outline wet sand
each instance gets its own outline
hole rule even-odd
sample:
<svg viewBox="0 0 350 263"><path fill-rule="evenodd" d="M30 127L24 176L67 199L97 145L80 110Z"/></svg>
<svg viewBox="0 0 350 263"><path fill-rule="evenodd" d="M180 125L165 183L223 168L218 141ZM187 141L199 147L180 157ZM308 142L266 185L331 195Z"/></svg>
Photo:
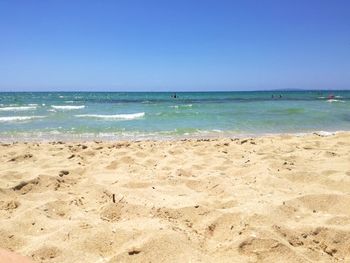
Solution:
<svg viewBox="0 0 350 263"><path fill-rule="evenodd" d="M316 134L303 136L285 135L238 139L123 142L56 142L0 143L0 246L31 258L35 262L327 262L350 261L350 133L339 133L328 137Z"/></svg>

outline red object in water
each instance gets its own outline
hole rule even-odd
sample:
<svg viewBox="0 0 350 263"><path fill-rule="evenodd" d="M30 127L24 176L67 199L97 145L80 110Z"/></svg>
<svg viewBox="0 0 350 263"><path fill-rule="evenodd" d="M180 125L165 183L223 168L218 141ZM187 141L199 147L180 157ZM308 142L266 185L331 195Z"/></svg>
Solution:
<svg viewBox="0 0 350 263"><path fill-rule="evenodd" d="M328 97L328 99L334 99L336 97L332 94L331 93Z"/></svg>

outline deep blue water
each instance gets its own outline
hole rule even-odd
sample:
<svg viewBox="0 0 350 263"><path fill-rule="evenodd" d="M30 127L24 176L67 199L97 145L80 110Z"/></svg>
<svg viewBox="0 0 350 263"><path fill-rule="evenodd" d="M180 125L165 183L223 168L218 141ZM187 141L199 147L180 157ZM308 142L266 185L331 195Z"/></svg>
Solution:
<svg viewBox="0 0 350 263"><path fill-rule="evenodd" d="M243 135L247 134L286 133L294 133L318 131L327 131L350 130L350 91L266 91L262 92L195 92L177 93L177 99L172 98L173 93L89 92L2 93L0 93L0 138L42 138L46 139L65 138L87 138L94 137L122 139L155 138L180 136Z"/></svg>

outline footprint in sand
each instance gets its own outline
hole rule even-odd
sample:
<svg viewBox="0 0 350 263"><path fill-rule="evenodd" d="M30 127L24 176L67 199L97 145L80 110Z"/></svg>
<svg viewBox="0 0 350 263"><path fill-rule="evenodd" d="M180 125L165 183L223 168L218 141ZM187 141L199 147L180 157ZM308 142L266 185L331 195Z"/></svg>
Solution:
<svg viewBox="0 0 350 263"><path fill-rule="evenodd" d="M106 228L100 225L99 228L94 227L85 229L83 232L77 232L81 237L79 247L80 250L89 254L93 254L91 253L102 255L106 257L110 257L114 255L125 243L131 241L131 237L134 238L138 235L136 235L130 231L122 229L114 228L111 232L111 228ZM102 262L107 262L106 260Z"/></svg>
<svg viewBox="0 0 350 263"><path fill-rule="evenodd" d="M231 241L239 235L241 231L243 226L242 223L242 217L240 213L228 213L219 216L214 220L209 223L208 224L204 232L206 236L216 240L224 242Z"/></svg>
<svg viewBox="0 0 350 263"><path fill-rule="evenodd" d="M127 262L215 262L213 258L203 254L196 248L194 243L189 240L183 233L173 232L160 233L152 237L131 243L127 249L113 257L108 263Z"/></svg>
<svg viewBox="0 0 350 263"><path fill-rule="evenodd" d="M112 222L118 221L121 217L122 215L122 211L124 207L124 204L121 202L117 203L115 203L109 204L104 207L103 208L101 213L100 214L100 218L105 221Z"/></svg>
<svg viewBox="0 0 350 263"><path fill-rule="evenodd" d="M249 262L290 262L301 263L306 261L304 259L291 249L277 240L269 238L255 238L251 237L240 243L239 248L239 252L244 255L248 256L250 258Z"/></svg>
<svg viewBox="0 0 350 263"><path fill-rule="evenodd" d="M23 195L32 192L40 192L52 190L56 191L62 188L64 189L69 188L76 184L77 180L75 179L69 178L65 179L58 176L56 177L44 175L40 175L35 178L31 180L23 181L12 187L13 190L18 193Z"/></svg>
<svg viewBox="0 0 350 263"><path fill-rule="evenodd" d="M328 228L324 227L308 228L307 227L299 230L294 228L293 229L289 229L285 227L278 226L274 226L273 228L280 237L284 239L293 247L297 247L305 256L310 258L317 259L320 261L325 262L342 261L349 258L350 254L350 232L348 231L340 230L336 228ZM304 248L304 250L300 250L300 248Z"/></svg>
<svg viewBox="0 0 350 263"><path fill-rule="evenodd" d="M42 206L38 208L41 211L49 218L58 219L66 218L68 217L70 213L70 209L68 205L65 201L60 200L56 200L56 201L49 202Z"/></svg>

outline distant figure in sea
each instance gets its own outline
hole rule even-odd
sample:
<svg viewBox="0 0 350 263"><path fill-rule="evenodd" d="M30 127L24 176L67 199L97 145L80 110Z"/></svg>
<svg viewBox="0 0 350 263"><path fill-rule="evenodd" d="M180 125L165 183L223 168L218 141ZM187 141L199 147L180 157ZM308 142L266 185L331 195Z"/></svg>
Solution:
<svg viewBox="0 0 350 263"><path fill-rule="evenodd" d="M332 94L329 94L328 97L328 99L334 99L336 97Z"/></svg>
<svg viewBox="0 0 350 263"><path fill-rule="evenodd" d="M274 95L272 94L271 98L274 99Z"/></svg>
<svg viewBox="0 0 350 263"><path fill-rule="evenodd" d="M282 98L282 95L280 93L279 98Z"/></svg>
<svg viewBox="0 0 350 263"><path fill-rule="evenodd" d="M177 98L177 94L175 93L174 92L173 98Z"/></svg>

